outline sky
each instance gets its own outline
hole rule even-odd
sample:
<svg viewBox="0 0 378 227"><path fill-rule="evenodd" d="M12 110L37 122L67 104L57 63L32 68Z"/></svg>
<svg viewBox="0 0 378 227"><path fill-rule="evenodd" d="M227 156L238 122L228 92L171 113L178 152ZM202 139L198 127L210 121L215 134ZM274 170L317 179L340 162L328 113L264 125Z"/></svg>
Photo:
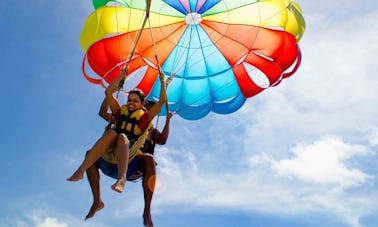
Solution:
<svg viewBox="0 0 378 227"><path fill-rule="evenodd" d="M175 115L172 120L170 136L166 145L156 147L158 182L153 200L152 213L155 227L201 227L260 226L268 227L295 226L369 227L378 226L378 107L377 56L378 52L378 2L374 0L358 1L354 0L314 1L298 0L306 20L306 31L300 43L303 57L302 63L296 74L248 101L239 111L229 115L210 114L199 121L187 121ZM87 82L81 74L82 51L78 39L85 20L92 11L91 1L69 0L62 1L26 0L10 1L0 0L0 79L1 119L0 200L0 226L35 227L107 226L142 226L143 198L141 182L128 182L123 194L114 193L110 187L114 180L102 176L101 187L105 208L88 221L83 221L92 202L89 186L86 180L75 183L65 181L83 160L85 152L103 132L105 124L97 115L103 96L103 89Z"/></svg>

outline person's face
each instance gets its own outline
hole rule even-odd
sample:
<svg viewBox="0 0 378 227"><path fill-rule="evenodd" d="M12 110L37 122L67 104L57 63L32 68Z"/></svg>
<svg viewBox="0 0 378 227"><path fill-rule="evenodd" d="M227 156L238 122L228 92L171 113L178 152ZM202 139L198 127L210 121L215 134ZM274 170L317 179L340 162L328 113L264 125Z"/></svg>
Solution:
<svg viewBox="0 0 378 227"><path fill-rule="evenodd" d="M140 98L137 94L131 93L128 97L127 106L130 111L133 111L139 109L143 107L143 103L142 103Z"/></svg>

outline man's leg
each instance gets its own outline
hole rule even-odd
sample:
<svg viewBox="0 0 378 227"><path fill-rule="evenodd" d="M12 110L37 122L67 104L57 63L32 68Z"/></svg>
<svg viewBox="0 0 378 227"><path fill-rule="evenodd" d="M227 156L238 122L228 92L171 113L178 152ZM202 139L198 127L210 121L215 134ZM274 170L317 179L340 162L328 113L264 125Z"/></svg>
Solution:
<svg viewBox="0 0 378 227"><path fill-rule="evenodd" d="M140 158L140 162L143 173L143 182L142 180L144 195L144 199L145 203L143 215L143 222L145 226L153 226L153 224L151 214L151 205L154 189L155 189L156 175L155 163L152 155L142 154L144 155Z"/></svg>
<svg viewBox="0 0 378 227"><path fill-rule="evenodd" d="M95 164L90 167L86 170L88 180L90 185L93 197L93 203L85 219L86 220L93 217L97 211L102 210L100 209L104 208L104 204L102 200L101 201L100 190L100 177L98 168L96 164Z"/></svg>

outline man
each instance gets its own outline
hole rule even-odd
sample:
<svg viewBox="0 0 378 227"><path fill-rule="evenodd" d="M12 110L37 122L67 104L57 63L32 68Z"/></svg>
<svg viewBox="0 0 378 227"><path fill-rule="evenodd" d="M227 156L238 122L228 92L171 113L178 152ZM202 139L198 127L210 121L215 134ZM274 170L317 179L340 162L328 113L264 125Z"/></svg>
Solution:
<svg viewBox="0 0 378 227"><path fill-rule="evenodd" d="M150 128L148 137L142 149L143 153L137 157L137 165L132 167L129 166L127 176L132 175L126 179L129 180L136 180L142 177L142 183L144 194L144 203L143 221L145 226L153 226L151 214L151 203L155 186L156 178L155 160L152 155L154 154L155 144L164 145L168 139L170 122L173 113L168 113L166 117L166 121L162 132L155 128ZM103 168L97 162L89 168L86 171L92 192L93 198L93 203L85 219L93 217L97 211L102 209L105 205L101 199L99 181L100 181L99 168ZM105 99L103 100L99 113L102 118L111 123L112 121L112 114L108 112L108 106ZM148 111L154 103L148 100L144 106ZM135 175L135 168L139 172Z"/></svg>

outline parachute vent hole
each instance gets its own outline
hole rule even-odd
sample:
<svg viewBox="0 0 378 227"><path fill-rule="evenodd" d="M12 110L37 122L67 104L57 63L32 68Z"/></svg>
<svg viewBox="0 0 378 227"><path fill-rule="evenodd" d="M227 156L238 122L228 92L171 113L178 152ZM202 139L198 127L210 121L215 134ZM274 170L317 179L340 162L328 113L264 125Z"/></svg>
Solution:
<svg viewBox="0 0 378 227"><path fill-rule="evenodd" d="M124 34L124 32L115 32L113 33L104 35L104 38L109 38L121 35L122 34Z"/></svg>
<svg viewBox="0 0 378 227"><path fill-rule="evenodd" d="M244 55L233 65L236 66L240 64L243 63L247 56L247 54Z"/></svg>
<svg viewBox="0 0 378 227"><path fill-rule="evenodd" d="M188 24L199 24L202 20L202 16L200 14L193 12L188 14L187 14L185 18L185 22Z"/></svg>
<svg viewBox="0 0 378 227"><path fill-rule="evenodd" d="M131 73L126 77L123 89L124 91L128 91L133 89L133 88L137 87L143 78L145 73L146 73L147 69L148 66L144 66L140 68Z"/></svg>
<svg viewBox="0 0 378 227"><path fill-rule="evenodd" d="M292 64L291 66L290 64L290 67L286 69L283 73L286 74L284 73L289 73L293 71L294 70L298 60L297 58Z"/></svg>
<svg viewBox="0 0 378 227"><path fill-rule="evenodd" d="M263 27L266 28L279 31L285 31L285 28L277 26L267 26Z"/></svg>
<svg viewBox="0 0 378 227"><path fill-rule="evenodd" d="M158 69L157 66L146 58L143 57L143 60L151 67L155 69Z"/></svg>
<svg viewBox="0 0 378 227"><path fill-rule="evenodd" d="M268 78L267 77L262 71L250 64L245 62L243 62L243 64L250 78L255 84L264 89L268 88L270 87L270 83Z"/></svg>
<svg viewBox="0 0 378 227"><path fill-rule="evenodd" d="M110 1L105 5L108 6L115 6L117 7L122 6L120 7L125 7L125 5L115 1Z"/></svg>
<svg viewBox="0 0 378 227"><path fill-rule="evenodd" d="M261 57L273 62L273 59L270 57L256 51L253 51L251 52Z"/></svg>

